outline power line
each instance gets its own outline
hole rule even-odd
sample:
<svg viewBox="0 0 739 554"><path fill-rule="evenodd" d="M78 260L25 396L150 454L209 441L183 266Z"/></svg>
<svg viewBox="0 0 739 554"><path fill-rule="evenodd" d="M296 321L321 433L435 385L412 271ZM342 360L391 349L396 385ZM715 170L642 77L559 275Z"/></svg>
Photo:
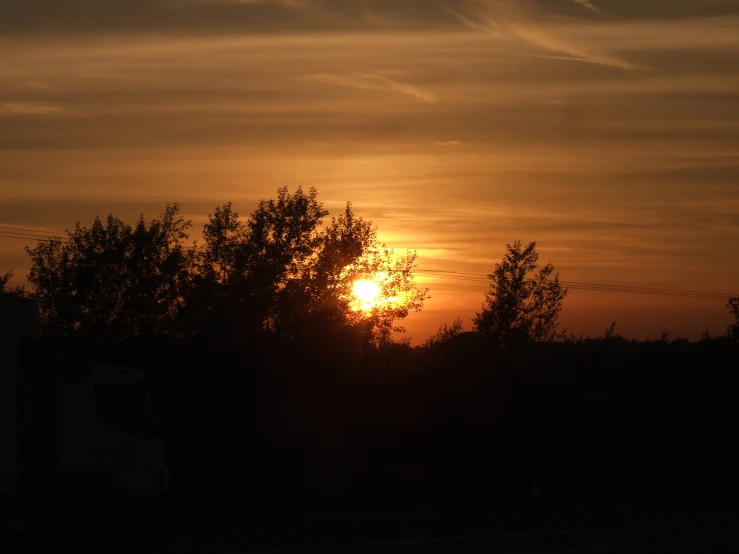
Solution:
<svg viewBox="0 0 739 554"><path fill-rule="evenodd" d="M688 293L682 293L659 291L655 291L640 289L633 289L606 287L583 286L575 285L562 281L559 282L567 289L576 290L606 292L619 292L629 294L640 294L656 296L667 296L687 298L700 298L710 300L724 300L735 295L731 294L724 295L713 293L700 294ZM420 275L428 277L435 277L441 279L448 279L454 281L472 283L482 283L487 281L480 279L457 277L446 275L430 274L417 271L416 275Z"/></svg>
<svg viewBox="0 0 739 554"><path fill-rule="evenodd" d="M564 287L574 290L650 295L723 300L737 295L731 293L722 293L703 291L622 285L572 281L559 281ZM67 242L67 237L55 232L5 226L0 226L0 238L46 241L56 240ZM489 276L481 274L450 270L442 270L419 268L416 274L422 276L431 277L462 282L478 283L489 282ZM204 244L197 248L202 250Z"/></svg>
<svg viewBox="0 0 739 554"><path fill-rule="evenodd" d="M708 295L727 296L734 296L734 293L724 293L677 289L635 286L585 282L562 280L561 283L567 283L568 286L588 286L603 287L636 290L644 290L675 293L688 293ZM439 270L419 268L420 271L429 273L450 274L468 277L474 277L474 280L486 281L490 280L486 275L448 270Z"/></svg>
<svg viewBox="0 0 739 554"><path fill-rule="evenodd" d="M592 284L588 285L584 285L574 282L560 281L560 284L567 288L574 290L586 290L606 292L618 292L634 294L642 294L668 296L678 296L696 298L719 299L725 299L734 295L730 293L720 293L693 291L664 290L654 290L646 288L618 286L612 285L596 285ZM434 274L430 274L420 271L415 274L419 275L463 282L478 283L487 282L487 279L468 277L459 277L448 275Z"/></svg>
<svg viewBox="0 0 739 554"><path fill-rule="evenodd" d="M643 287L620 285L610 285L595 283L569 281L565 281L574 285L591 286L604 286L612 288L627 289L635 289L662 292L680 293L703 294L712 294L722 296L732 296L732 294L728 293L709 292L701 291L678 289L657 288L651 287Z"/></svg>
<svg viewBox="0 0 739 554"><path fill-rule="evenodd" d="M10 234L10 232L5 233L0 233L0 237L5 238L17 239L28 240L36 240L44 242L54 240L58 240L62 242L66 242L65 239L58 237L46 237L36 236L28 234L16 233Z"/></svg>
<svg viewBox="0 0 739 554"><path fill-rule="evenodd" d="M604 284L575 282L571 281L561 281L563 285L573 288L577 287L582 289L593 288L608 290L616 292L633 292L676 295L687 295L710 296L719 298L723 298L733 296L733 293L725 293L702 291L674 289L655 288Z"/></svg>
<svg viewBox="0 0 739 554"><path fill-rule="evenodd" d="M693 290L647 287L586 282L570 281L562 280L561 283L570 286L583 286L604 287L618 289L623 289L645 291L665 292L674 293L685 293L705 295L728 296L733 296L733 293L726 293L699 291ZM489 277L479 274L453 271L451 270L436 270L420 268L420 271L430 273L449 274L458 275L470 278L471 280L488 281Z"/></svg>
<svg viewBox="0 0 739 554"><path fill-rule="evenodd" d="M568 285L564 284L566 288L573 290L609 292L661 296L665 296L691 298L721 300L725 300L732 295L725 296L709 294L686 294L678 293L660 292L644 290L632 290L608 288L591 287L587 287Z"/></svg>
<svg viewBox="0 0 739 554"><path fill-rule="evenodd" d="M63 237L66 234L64 233L34 229L22 228L0 225L0 232L4 232L8 231L13 232L19 231L25 233L29 233L47 235Z"/></svg>
<svg viewBox="0 0 739 554"><path fill-rule="evenodd" d="M606 292L617 292L631 294L636 294L679 297L723 300L736 295L732 293L721 293L689 290L642 287L596 283L590 283L571 281L559 281L562 285L570 289L575 290ZM452 271L434 270L419 268L416 275L466 282L477 283L488 282L488 278L479 274Z"/></svg>
<svg viewBox="0 0 739 554"><path fill-rule="evenodd" d="M16 236L20 236L30 238L36 238L44 240L48 240L60 238L62 237L51 236L39 235L23 232L17 231L6 231L0 228L0 232L7 234L10 234Z"/></svg>

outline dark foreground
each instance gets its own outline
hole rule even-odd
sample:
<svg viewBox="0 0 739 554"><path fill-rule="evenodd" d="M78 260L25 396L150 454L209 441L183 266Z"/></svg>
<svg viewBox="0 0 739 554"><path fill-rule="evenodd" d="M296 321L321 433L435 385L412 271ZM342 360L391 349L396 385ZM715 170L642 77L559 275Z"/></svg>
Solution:
<svg viewBox="0 0 739 554"><path fill-rule="evenodd" d="M603 553L739 553L739 517L732 513L689 515L684 514L656 515L650 521L633 519L629 524L623 517L601 525L593 521L578 526L564 520L556 521L552 518L529 520L505 521L498 517L450 518L431 513L393 515L381 514L373 516L310 518L281 527L232 529L210 537L183 529L169 537L164 543L130 546L120 549L121 554L161 554L336 553L461 553ZM21 540L17 533L9 534L6 529L0 542L0 552L36 552L33 541Z"/></svg>
<svg viewBox="0 0 739 554"><path fill-rule="evenodd" d="M195 539L184 534L158 549L137 549L137 552L165 552L175 554L266 553L338 553L349 552L372 553L512 553L634 553L720 553L739 552L739 519L733 514L681 515L653 518L651 522L620 523L616 525L600 525L569 526L548 518L533 522L518 522L511 531L500 530L502 521L491 518L450 519L428 514L394 518L370 517L351 520L338 519L309 520L279 529L247 529L232 532L229 538Z"/></svg>

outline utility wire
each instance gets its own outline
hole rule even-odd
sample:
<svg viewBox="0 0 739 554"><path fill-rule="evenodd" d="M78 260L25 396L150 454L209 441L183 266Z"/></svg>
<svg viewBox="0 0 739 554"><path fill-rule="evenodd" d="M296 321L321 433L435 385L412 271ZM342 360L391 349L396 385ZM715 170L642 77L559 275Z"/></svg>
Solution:
<svg viewBox="0 0 739 554"><path fill-rule="evenodd" d="M733 293L726 293L699 291L693 290L663 288L622 285L561 280L560 283L570 286L587 286L634 290L662 292L677 293L685 293L705 295L729 296L733 296ZM419 268L420 272L457 275L467 277L472 280L489 281L488 277L480 274L460 272L449 270L436 270L423 268Z"/></svg>
<svg viewBox="0 0 739 554"><path fill-rule="evenodd" d="M0 232L4 232L8 231L13 232L19 231L24 233L29 233L47 235L63 237L65 236L65 233L56 232L40 230L24 228L13 227L9 226L0 225Z"/></svg>
<svg viewBox="0 0 739 554"><path fill-rule="evenodd" d="M0 238L19 239L28 241L31 240L36 240L42 242L46 242L54 240L57 240L61 242L68 242L64 239L55 237L43 237L28 235L16 234L0 233Z"/></svg>
<svg viewBox="0 0 739 554"><path fill-rule="evenodd" d="M703 291L649 287L644 287L587 282L567 281L562 280L560 284L569 289L575 290L605 292L615 292L633 294L724 300L737 295L732 293L722 293ZM59 233L6 226L0 226L0 238L46 241L54 240L67 241L67 237ZM490 281L486 275L461 271L418 268L416 275L441 279L452 280L460 282L479 283L486 283ZM202 249L203 245L197 248Z"/></svg>
<svg viewBox="0 0 739 554"><path fill-rule="evenodd" d="M560 281L560 284L568 288L584 290L595 290L615 292L641 293L648 294L658 294L723 298L733 296L731 293L719 293L699 291L686 291L675 289L653 289L645 287L633 287L627 286L577 282L567 281ZM431 274L426 272L429 270L423 269L415 273L418 275L460 281L472 282L477 283L488 282L488 278L445 275L436 273Z"/></svg>
<svg viewBox="0 0 739 554"><path fill-rule="evenodd" d="M675 289L666 289L592 283L587 283L571 281L560 281L561 286L574 290L609 292L618 292L632 294L636 294L679 297L723 300L736 295L731 293L722 293ZM464 282L477 283L488 282L488 278L481 275L461 272L423 269L419 268L417 275Z"/></svg>
<svg viewBox="0 0 739 554"><path fill-rule="evenodd" d="M0 237L5 238L27 240L37 240L43 242L54 240L59 240L65 243L65 240L60 238L54 237L45 237L43 238L38 236L19 234L0 233Z"/></svg>

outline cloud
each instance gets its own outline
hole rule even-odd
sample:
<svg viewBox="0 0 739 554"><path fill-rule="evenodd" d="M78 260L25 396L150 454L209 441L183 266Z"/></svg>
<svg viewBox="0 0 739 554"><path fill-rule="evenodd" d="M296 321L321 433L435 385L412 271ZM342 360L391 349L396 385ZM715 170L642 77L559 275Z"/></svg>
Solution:
<svg viewBox="0 0 739 554"><path fill-rule="evenodd" d="M463 14L467 8L483 5L483 0L164 0L102 0L32 0L13 3L12 17L0 18L0 36L18 37L23 35L44 36L109 36L113 30L116 35L152 33L159 35L180 35L183 31L219 35L229 35L253 31L260 34L279 33L309 33L363 31L391 28L418 29L447 29L457 24L444 7L449 6ZM608 5L618 23L641 21L656 22L739 15L739 2L732 0L619 0L606 4L605 0L586 0L590 6ZM509 5L521 5L530 12L581 16L585 0L510 0Z"/></svg>
<svg viewBox="0 0 739 554"><path fill-rule="evenodd" d="M378 90L391 91L404 95L413 97L428 103L435 103L437 100L435 95L421 90L414 86L408 83L388 78L376 73L358 73L351 75L344 75L329 73L319 73L302 77L301 80L311 81L334 85L343 87L367 90Z"/></svg>
<svg viewBox="0 0 739 554"><path fill-rule="evenodd" d="M471 29L487 33L499 39L518 39L547 51L561 54L555 59L567 59L626 69L636 69L635 65L620 57L600 52L592 46L574 42L560 36L556 29L542 21L537 21L534 17L536 10L534 4L524 3L516 3L504 0L490 0L486 2L475 2L470 5L472 9L466 14L454 9L449 9L448 12Z"/></svg>
<svg viewBox="0 0 739 554"><path fill-rule="evenodd" d="M48 115L63 113L65 110L61 107L56 105L50 104L26 102L6 102L4 103L0 103L0 116L7 115L29 115L33 116Z"/></svg>
<svg viewBox="0 0 739 554"><path fill-rule="evenodd" d="M614 15L605 19L570 0L499 1L443 0L463 15L426 16L429 0L317 0L305 13L272 4L192 4L171 8L172 18L150 13L163 3L148 1L135 18L104 18L94 7L118 8L111 3L89 0L89 30L72 35L2 38L12 56L0 57L0 192L0 222L57 230L112 212L129 221L159 214L166 201L179 201L196 222L193 238L199 238L203 215L229 199L245 215L279 186L314 185L334 214L350 199L358 213L374 221L386 243L398 248L418 248L422 266L486 273L513 239L540 240L543 259L551 259L570 279L627 282L636 275L646 284L674 278L673 287L738 281L739 261L727 255L739 240L736 145L739 135L735 110L739 84L732 55L739 46L737 17L679 19L672 0L665 18L634 19L633 13L647 11L650 0L591 1ZM483 289L464 297L465 282L433 283L436 310L478 306ZM552 62L546 58L572 59L573 44L588 55L618 55L656 70L635 72L590 63ZM20 240L0 240L0 265L23 275L28 263ZM526 25L568 44L544 48L515 34L512 25ZM359 6L378 16L370 32L360 32ZM39 12L39 33L65 22ZM52 15L80 4L83 0L54 1ZM208 32L168 36L167 30L193 28Z"/></svg>
<svg viewBox="0 0 739 554"><path fill-rule="evenodd" d="M594 5L592 3L590 0L572 0L575 2L596 13L603 15L607 15L606 12L605 12L598 8Z"/></svg>
<svg viewBox="0 0 739 554"><path fill-rule="evenodd" d="M268 5L275 5L291 9L299 9L309 6L314 0L178 0L181 1L194 3L211 4L228 4L251 5L265 4Z"/></svg>

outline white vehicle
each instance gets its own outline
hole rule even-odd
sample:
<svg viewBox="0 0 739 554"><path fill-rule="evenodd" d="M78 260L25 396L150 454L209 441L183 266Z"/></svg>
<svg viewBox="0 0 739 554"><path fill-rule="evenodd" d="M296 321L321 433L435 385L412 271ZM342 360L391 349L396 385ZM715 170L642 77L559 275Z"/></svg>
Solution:
<svg viewBox="0 0 739 554"><path fill-rule="evenodd" d="M0 501L5 533L30 526L37 541L47 541L42 547L52 551L67 546L82 551L110 551L128 532L161 529L166 522L170 474L166 468L164 442L157 434L157 423L149 394L147 375L135 369L113 366L96 366L81 358L44 355L39 346L40 315L38 303L35 299L0 293Z"/></svg>

